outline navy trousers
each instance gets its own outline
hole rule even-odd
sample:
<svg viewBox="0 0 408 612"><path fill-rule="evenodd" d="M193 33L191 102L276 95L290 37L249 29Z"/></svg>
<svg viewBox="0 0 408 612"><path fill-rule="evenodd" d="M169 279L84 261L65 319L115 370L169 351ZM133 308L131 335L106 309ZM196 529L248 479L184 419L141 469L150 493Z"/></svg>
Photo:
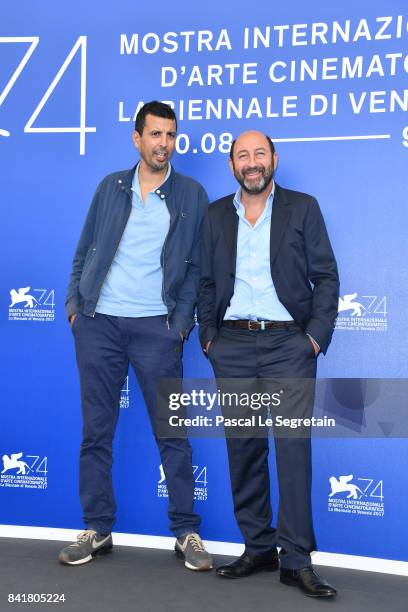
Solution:
<svg viewBox="0 0 408 612"><path fill-rule="evenodd" d="M311 441L309 436L274 436L279 492L279 510L276 530L271 524L272 520L268 458L269 448L268 437L226 438L235 517L242 533L247 551L255 555L266 553L280 546L280 567L291 569L299 569L311 564L310 552L316 549L311 510ZM316 360L313 347L309 339L299 327L289 326L257 331L251 331L222 327L209 348L209 358L220 386L223 378L280 379L311 379L313 391L316 372ZM294 400L308 405L296 406L296 415L284 414L285 417L298 416L311 417L313 408L313 399L308 391L308 397L298 395Z"/></svg>
<svg viewBox="0 0 408 612"><path fill-rule="evenodd" d="M73 324L77 362L80 380L83 421L83 436L80 454L80 498L87 528L103 533L110 533L115 521L116 507L112 483L112 445L119 412L120 392L128 372L129 362L133 368L142 391L154 434L157 409L157 382L160 377L173 378L182 378L182 341L174 326L167 328L164 316L132 318L110 316L96 313L94 318L79 313ZM170 527L177 537L190 532L197 532L200 522L199 516L193 512L194 494L194 483L191 447L187 439L160 439L156 438L168 487Z"/></svg>

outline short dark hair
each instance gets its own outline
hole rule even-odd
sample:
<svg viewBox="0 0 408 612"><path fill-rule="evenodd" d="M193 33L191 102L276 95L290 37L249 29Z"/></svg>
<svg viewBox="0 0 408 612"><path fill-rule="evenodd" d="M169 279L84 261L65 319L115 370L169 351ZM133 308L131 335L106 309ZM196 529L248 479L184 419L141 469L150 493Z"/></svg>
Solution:
<svg viewBox="0 0 408 612"><path fill-rule="evenodd" d="M273 142L271 138L266 134L264 134L265 137L268 142L271 152L272 156L274 155L275 151L274 143ZM230 158L233 162L233 153L235 145L237 138L235 138L232 143L231 145L230 152Z"/></svg>
<svg viewBox="0 0 408 612"><path fill-rule="evenodd" d="M177 128L177 120L176 115L173 109L167 104L155 100L147 103L142 106L138 112L136 117L135 124L135 131L142 135L146 120L146 116L149 114L158 117L174 120L176 124L176 130Z"/></svg>

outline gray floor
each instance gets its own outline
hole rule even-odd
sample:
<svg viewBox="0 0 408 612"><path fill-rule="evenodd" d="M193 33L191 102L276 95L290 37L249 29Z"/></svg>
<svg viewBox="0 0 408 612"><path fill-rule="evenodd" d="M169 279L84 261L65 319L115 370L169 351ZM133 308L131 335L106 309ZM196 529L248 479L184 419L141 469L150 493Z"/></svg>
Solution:
<svg viewBox="0 0 408 612"><path fill-rule="evenodd" d="M79 567L66 567L55 561L62 542L0 538L0 611L17 610L58 610L82 612L185 612L271 612L275 610L282 612L336 611L359 612L408 612L408 579L404 577L332 568L318 567L318 571L338 589L340 595L334 600L316 600L306 597L297 589L279 584L278 572L259 574L244 579L229 581L218 578L213 572L197 573L185 569L182 562L175 560L173 552L116 546L112 554L96 558L89 564ZM58 604L8 603L8 593L64 593L66 601ZM216 566L227 559L217 556Z"/></svg>

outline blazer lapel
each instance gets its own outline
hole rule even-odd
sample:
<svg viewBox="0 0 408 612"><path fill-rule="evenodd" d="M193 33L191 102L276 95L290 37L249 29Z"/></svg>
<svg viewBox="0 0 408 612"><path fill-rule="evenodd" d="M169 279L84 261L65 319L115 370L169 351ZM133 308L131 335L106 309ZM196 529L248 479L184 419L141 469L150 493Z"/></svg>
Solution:
<svg viewBox="0 0 408 612"><path fill-rule="evenodd" d="M235 275L236 265L237 242L239 218L233 203L233 195L230 200L226 205L224 211L222 220L223 226L223 230L230 257L230 269Z"/></svg>
<svg viewBox="0 0 408 612"><path fill-rule="evenodd" d="M275 183L275 192L272 210L271 226L270 245L270 262L271 268L275 259L288 222L290 217L290 206L285 194L284 190Z"/></svg>

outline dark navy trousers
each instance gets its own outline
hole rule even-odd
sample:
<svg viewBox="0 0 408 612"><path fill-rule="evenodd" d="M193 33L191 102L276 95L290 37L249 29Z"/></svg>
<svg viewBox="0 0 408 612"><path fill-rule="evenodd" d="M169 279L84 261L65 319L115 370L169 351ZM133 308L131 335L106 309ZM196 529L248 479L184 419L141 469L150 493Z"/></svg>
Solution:
<svg viewBox="0 0 408 612"><path fill-rule="evenodd" d="M167 329L165 316L134 318L110 316L96 313L93 318L78 313L72 328L75 339L76 354L80 380L83 421L83 436L80 453L80 498L87 528L103 533L111 532L115 519L116 507L112 483L112 445L119 412L120 392L128 372L129 362L133 368L141 388L154 434L157 411L157 382L159 378L182 378L182 341L174 325ZM193 512L194 494L194 483L191 446L186 438L160 439L156 438L168 489L170 527L177 537L189 532L197 532L200 522L199 516Z"/></svg>
<svg viewBox="0 0 408 612"><path fill-rule="evenodd" d="M309 434L302 437L294 435L286 437L274 435L279 494L279 509L276 529L271 526L272 514L270 499L270 482L268 460L269 446L268 437L226 438L235 517L242 533L247 551L255 555L266 553L280 546L280 567L291 569L299 569L311 564L310 552L316 549L312 518L311 499L311 442ZM272 379L309 379L312 387L312 395L309 389L305 396L302 385L296 390L298 397L292 398L293 415L285 413L285 417L303 415L306 419L312 415L313 405L314 381L316 374L316 360L313 347L308 337L299 327L290 326L257 331L251 331L222 327L209 348L209 357L218 383L222 386L220 379L235 378Z"/></svg>

